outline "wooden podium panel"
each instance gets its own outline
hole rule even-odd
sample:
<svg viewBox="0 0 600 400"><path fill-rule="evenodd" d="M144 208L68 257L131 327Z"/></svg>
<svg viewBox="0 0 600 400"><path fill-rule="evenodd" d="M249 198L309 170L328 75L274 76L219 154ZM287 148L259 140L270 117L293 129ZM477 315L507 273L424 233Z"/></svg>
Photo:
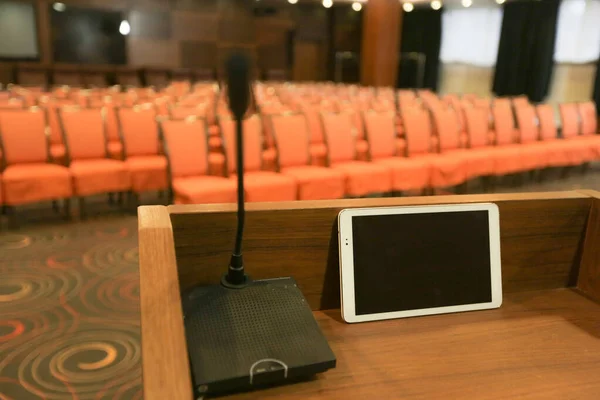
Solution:
<svg viewBox="0 0 600 400"><path fill-rule="evenodd" d="M293 275L309 302L338 359L338 367L307 382L239 395L231 398L374 398L514 398L591 398L600 392L600 246L600 193L591 191L546 193L362 199L330 201L248 204L246 216L245 265L254 279ZM427 204L452 204L494 201L500 210L502 267L505 301L501 309L349 325L340 318L337 234L337 214L342 208ZM199 284L215 284L226 269L233 243L236 222L235 205L139 207L139 221L143 369L145 399L192 399L192 393L180 301L180 290Z"/></svg>

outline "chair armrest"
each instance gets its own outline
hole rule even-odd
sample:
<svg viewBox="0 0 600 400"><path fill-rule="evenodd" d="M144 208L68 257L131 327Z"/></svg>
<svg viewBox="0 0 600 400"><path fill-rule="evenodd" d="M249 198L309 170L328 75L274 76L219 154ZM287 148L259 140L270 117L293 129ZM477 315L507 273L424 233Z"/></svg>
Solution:
<svg viewBox="0 0 600 400"><path fill-rule="evenodd" d="M398 138L395 140L396 144L396 150L397 154L402 156L406 156L407 150L407 143L405 139L401 138Z"/></svg>
<svg viewBox="0 0 600 400"><path fill-rule="evenodd" d="M209 175L218 176L226 176L225 163L225 157L222 153L218 153L210 152L208 158L208 171Z"/></svg>
<svg viewBox="0 0 600 400"><path fill-rule="evenodd" d="M277 170L277 158L276 160L277 155L276 150L274 147L270 147L263 151L262 155L263 163L263 170L272 171L276 172Z"/></svg>

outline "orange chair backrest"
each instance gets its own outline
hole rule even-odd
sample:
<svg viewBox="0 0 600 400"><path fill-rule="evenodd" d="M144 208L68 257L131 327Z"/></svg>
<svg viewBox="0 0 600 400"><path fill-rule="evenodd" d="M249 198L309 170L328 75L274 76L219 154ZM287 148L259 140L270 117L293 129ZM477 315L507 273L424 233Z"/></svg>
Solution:
<svg viewBox="0 0 600 400"><path fill-rule="evenodd" d="M189 117L193 117L194 116L204 118L206 117L208 105L206 104L200 104L202 105L190 106L175 106L170 109L170 115L172 119L185 119Z"/></svg>
<svg viewBox="0 0 600 400"><path fill-rule="evenodd" d="M488 145L489 123L488 111L484 108L466 107L464 110L466 121L466 128L469 139L469 144L471 148L483 147Z"/></svg>
<svg viewBox="0 0 600 400"><path fill-rule="evenodd" d="M496 99L492 106L492 112L497 145L505 145L514 143L515 137L514 139L515 130L513 113L509 101L499 101L504 99Z"/></svg>
<svg viewBox="0 0 600 400"><path fill-rule="evenodd" d="M50 135L50 144L61 144L63 140L62 135L62 130L59 119L59 112L61 107L66 106L75 106L76 103L68 99L58 100L47 98L40 98L40 101L46 109Z"/></svg>
<svg viewBox="0 0 600 400"><path fill-rule="evenodd" d="M256 171L261 169L262 165L263 136L261 118L256 113L243 121L243 129L244 171ZM229 173L236 173L237 142L236 131L236 123L234 119L223 117L219 119L220 130L223 138L223 140Z"/></svg>
<svg viewBox="0 0 600 400"><path fill-rule="evenodd" d="M156 117L156 109L151 105L143 105L130 108L121 108L117 109L117 116L120 131L126 156L135 156L156 155L160 153L159 133L159 129Z"/></svg>
<svg viewBox="0 0 600 400"><path fill-rule="evenodd" d="M440 151L451 150L456 149L460 147L460 129L457 115L454 109L442 107L435 107L431 110L435 129L439 142L439 147Z"/></svg>
<svg viewBox="0 0 600 400"><path fill-rule="evenodd" d="M171 177L175 178L206 175L208 171L208 149L207 126L205 121L201 119L190 118L185 120L166 120L161 122L166 151L168 158Z"/></svg>
<svg viewBox="0 0 600 400"><path fill-rule="evenodd" d="M111 142L120 142L121 138L119 132L119 124L117 114L117 106L113 103L108 103L103 106L105 115L105 126L107 139Z"/></svg>
<svg viewBox="0 0 600 400"><path fill-rule="evenodd" d="M5 98L0 101L0 109L23 109L25 106L23 100L19 98Z"/></svg>
<svg viewBox="0 0 600 400"><path fill-rule="evenodd" d="M582 135L592 135L597 133L597 115L596 106L593 101L588 101L578 104L580 117L581 117L581 131Z"/></svg>
<svg viewBox="0 0 600 400"><path fill-rule="evenodd" d="M107 158L105 127L104 109L83 109L76 107L66 107L60 109L59 114L61 123L70 160L90 159Z"/></svg>
<svg viewBox="0 0 600 400"><path fill-rule="evenodd" d="M393 157L396 152L396 137L395 116L393 112L382 113L370 112L364 112L364 121L369 144L370 154L372 159L385 158Z"/></svg>
<svg viewBox="0 0 600 400"><path fill-rule="evenodd" d="M529 143L537 141L539 137L539 132L535 110L535 109L532 105L526 104L528 105L520 105L515 108L515 112L518 124L520 136L520 143Z"/></svg>
<svg viewBox="0 0 600 400"><path fill-rule="evenodd" d="M402 109L402 119L407 147L407 155L416 155L429 153L431 146L431 133L432 129L429 111L416 107Z"/></svg>
<svg viewBox="0 0 600 400"><path fill-rule="evenodd" d="M524 95L520 95L522 96L517 96L512 98L512 102L515 108L520 107L530 105L528 97Z"/></svg>
<svg viewBox="0 0 600 400"><path fill-rule="evenodd" d="M270 120L271 130L275 139L279 166L284 168L289 167L307 165L310 160L308 123L305 114L296 114L292 115L271 115Z"/></svg>
<svg viewBox="0 0 600 400"><path fill-rule="evenodd" d="M23 163L39 163L48 161L48 150L46 133L47 131L46 116L43 110L36 107L35 108L19 110L0 110L0 136L4 150L2 157L7 165Z"/></svg>
<svg viewBox="0 0 600 400"><path fill-rule="evenodd" d="M567 138L578 136L580 131L579 120L579 115L576 103L565 103L559 105L560 114L562 122L562 137Z"/></svg>
<svg viewBox="0 0 600 400"><path fill-rule="evenodd" d="M326 113L322 115L323 132L326 139L328 150L328 158L330 163L350 161L354 160L356 155L356 141L355 143L356 132L349 115L345 113Z"/></svg>
<svg viewBox="0 0 600 400"><path fill-rule="evenodd" d="M547 104L541 104L537 106L537 113L539 121L540 135L542 140L551 140L557 138L557 130L554 117L554 111L551 105Z"/></svg>
<svg viewBox="0 0 600 400"><path fill-rule="evenodd" d="M303 107L302 112L304 113L308 126L309 132L310 142L314 144L317 143L322 143L324 140L322 123L321 122L319 111L318 109L311 107Z"/></svg>

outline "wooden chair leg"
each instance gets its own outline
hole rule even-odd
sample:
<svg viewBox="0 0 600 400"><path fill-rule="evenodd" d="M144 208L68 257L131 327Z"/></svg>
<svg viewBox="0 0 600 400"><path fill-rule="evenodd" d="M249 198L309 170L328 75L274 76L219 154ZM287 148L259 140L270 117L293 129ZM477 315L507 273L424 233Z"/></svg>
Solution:
<svg viewBox="0 0 600 400"><path fill-rule="evenodd" d="M18 218L16 210L16 207L7 205L5 207L5 212L8 218L8 226L9 230L18 229L19 225L18 222Z"/></svg>
<svg viewBox="0 0 600 400"><path fill-rule="evenodd" d="M119 206L122 206L123 205L124 195L123 197L123 192L119 192L117 195L117 204L118 202Z"/></svg>
<svg viewBox="0 0 600 400"><path fill-rule="evenodd" d="M589 170L590 168L590 164L591 163L587 162L582 165L582 171L581 169L582 174L586 174Z"/></svg>
<svg viewBox="0 0 600 400"><path fill-rule="evenodd" d="M87 215L85 202L85 198L79 196L78 201L80 217L81 219L85 219Z"/></svg>
<svg viewBox="0 0 600 400"><path fill-rule="evenodd" d="M114 193L110 192L109 194L108 192L108 201L110 205L114 204Z"/></svg>
<svg viewBox="0 0 600 400"><path fill-rule="evenodd" d="M140 203L139 198L139 194L134 192L129 192L128 195L128 197L130 197L129 205L130 203L130 208L135 212Z"/></svg>
<svg viewBox="0 0 600 400"><path fill-rule="evenodd" d="M58 200L52 200L52 208L55 213L60 213L60 209Z"/></svg>
<svg viewBox="0 0 600 400"><path fill-rule="evenodd" d="M65 200L64 198L64 206L63 210L64 214L64 218L67 220L71 220L72 215L71 214L71 200L70 198L66 198Z"/></svg>

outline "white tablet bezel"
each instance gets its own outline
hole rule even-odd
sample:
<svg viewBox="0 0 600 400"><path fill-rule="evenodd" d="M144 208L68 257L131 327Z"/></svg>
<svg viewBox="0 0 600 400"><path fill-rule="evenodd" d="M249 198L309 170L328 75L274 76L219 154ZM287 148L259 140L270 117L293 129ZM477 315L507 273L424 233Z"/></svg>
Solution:
<svg viewBox="0 0 600 400"><path fill-rule="evenodd" d="M487 309L500 307L502 303L502 288L500 242L499 210L496 204L490 203L478 203L476 204L441 205L389 207L344 209L338 215L339 250L340 264L340 286L342 318L349 323L362 322L398 318L448 313ZM356 315L355 310L354 283L354 271L352 225L352 218L356 216L363 216L453 212L468 212L471 211L488 211L489 221L490 255L492 302L482 303L390 312L364 315Z"/></svg>

